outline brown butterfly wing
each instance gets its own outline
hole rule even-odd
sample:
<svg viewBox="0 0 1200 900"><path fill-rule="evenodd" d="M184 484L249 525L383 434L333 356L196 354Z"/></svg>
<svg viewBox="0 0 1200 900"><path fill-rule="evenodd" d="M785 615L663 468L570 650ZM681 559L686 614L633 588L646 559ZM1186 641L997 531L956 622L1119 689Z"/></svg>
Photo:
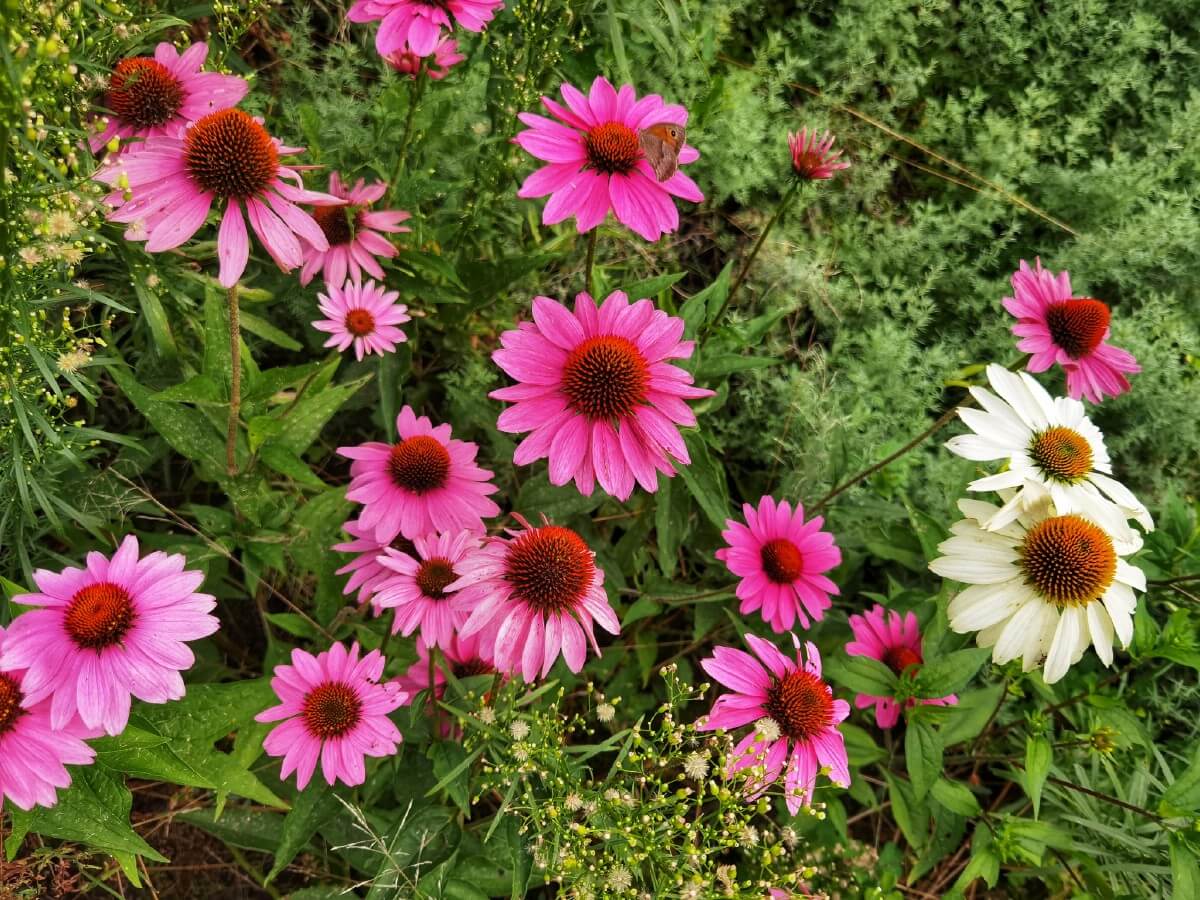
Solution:
<svg viewBox="0 0 1200 900"><path fill-rule="evenodd" d="M685 132L681 126L663 123L651 126L639 132L639 140L641 147L659 182L667 181L677 171L679 151L684 144Z"/></svg>

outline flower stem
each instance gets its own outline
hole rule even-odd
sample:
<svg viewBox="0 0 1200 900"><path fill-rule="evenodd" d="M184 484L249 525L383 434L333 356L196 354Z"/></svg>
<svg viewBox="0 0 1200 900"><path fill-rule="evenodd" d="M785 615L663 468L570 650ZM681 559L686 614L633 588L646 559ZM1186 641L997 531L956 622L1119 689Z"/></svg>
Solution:
<svg viewBox="0 0 1200 900"><path fill-rule="evenodd" d="M589 234L586 254L585 273L585 292L594 299L593 284L593 271L595 250L597 241L598 226L591 230Z"/></svg>
<svg viewBox="0 0 1200 900"><path fill-rule="evenodd" d="M232 476L237 474L236 447L241 398L240 323L238 296L238 286L236 282L228 291L228 299L231 363L231 377L226 447L226 457L227 473Z"/></svg>
<svg viewBox="0 0 1200 900"><path fill-rule="evenodd" d="M428 648L428 677L430 696L429 701L432 705L434 721L433 736L434 741L440 740L441 709L437 699L437 695L435 678L436 674L436 660L439 649L436 645Z"/></svg>
<svg viewBox="0 0 1200 900"><path fill-rule="evenodd" d="M427 79L425 75L423 62L414 77L415 84L410 92L409 103L404 130L398 152L398 157L390 187L390 191L395 191L406 168L407 152L412 136L416 109L419 105Z"/></svg>

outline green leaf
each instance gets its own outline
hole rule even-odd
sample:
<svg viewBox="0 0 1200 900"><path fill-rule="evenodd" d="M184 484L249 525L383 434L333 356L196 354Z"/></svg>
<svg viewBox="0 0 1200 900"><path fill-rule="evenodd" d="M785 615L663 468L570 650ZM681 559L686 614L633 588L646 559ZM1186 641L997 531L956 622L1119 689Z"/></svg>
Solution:
<svg viewBox="0 0 1200 900"><path fill-rule="evenodd" d="M240 806L227 809L218 820L213 809L186 811L178 814L177 818L196 826L235 847L273 854L282 842L284 815L254 810Z"/></svg>
<svg viewBox="0 0 1200 900"><path fill-rule="evenodd" d="M206 418L197 410L174 403L157 401L151 391L138 383L123 365L109 366L110 375L125 395L172 448L200 466L202 475L214 481L224 477L224 442Z"/></svg>
<svg viewBox="0 0 1200 900"><path fill-rule="evenodd" d="M501 830L503 839L508 848L512 867L512 885L511 900L519 900L525 896L532 869L532 859L521 836L518 824L514 816L507 816Z"/></svg>
<svg viewBox="0 0 1200 900"><path fill-rule="evenodd" d="M918 720L909 720L905 736L905 752L906 764L916 799L921 800L941 775L943 751L940 738L929 724Z"/></svg>
<svg viewBox="0 0 1200 900"><path fill-rule="evenodd" d="M1165 817L1181 813L1192 814L1200 810L1200 747L1198 747L1189 766L1181 773L1176 778L1163 794L1160 803L1159 810Z"/></svg>
<svg viewBox="0 0 1200 900"><path fill-rule="evenodd" d="M1025 769L1025 790L1032 801L1035 820L1039 816L1041 793L1052 763L1053 751L1050 743L1044 736L1029 736L1026 742Z"/></svg>
<svg viewBox="0 0 1200 900"><path fill-rule="evenodd" d="M672 286L685 277L685 273L671 273L653 277L632 283L623 289L632 302L643 298L654 298L661 292Z"/></svg>
<svg viewBox="0 0 1200 900"><path fill-rule="evenodd" d="M266 443L262 448L260 456L264 463L277 473L287 476L299 484L319 489L324 489L328 487L309 467L306 463L289 448L278 443Z"/></svg>
<svg viewBox="0 0 1200 900"><path fill-rule="evenodd" d="M779 364L781 360L774 357L751 356L738 353L702 354L695 372L696 380L702 382L712 382L737 372L764 368Z"/></svg>
<svg viewBox="0 0 1200 900"><path fill-rule="evenodd" d="M314 779L305 790L300 791L293 802L292 808L283 820L280 839L274 855L273 865L266 878L267 882L274 880L306 846L322 825L342 809L332 790L321 779Z"/></svg>
<svg viewBox="0 0 1200 900"><path fill-rule="evenodd" d="M573 485L556 486L549 483L547 476L543 473L531 478L522 485L514 508L531 516L544 513L554 522L562 524L574 516L590 512L598 507L603 501L603 494L597 490L589 497L581 495Z"/></svg>
<svg viewBox="0 0 1200 900"><path fill-rule="evenodd" d="M661 604L651 597L644 595L639 597L626 610L621 622L622 629L636 621L658 614L662 608Z"/></svg>
<svg viewBox="0 0 1200 900"><path fill-rule="evenodd" d="M947 708L947 717L941 729L944 746L950 747L963 742L975 739L982 731L991 717L1006 689L1002 682L959 695L959 703Z"/></svg>
<svg viewBox="0 0 1200 900"><path fill-rule="evenodd" d="M103 737L92 741L97 763L118 773L138 778L204 788L214 788L212 781L178 756L169 745L170 739L130 724L119 736Z"/></svg>
<svg viewBox="0 0 1200 900"><path fill-rule="evenodd" d="M218 384L209 374L198 374L183 382L152 394L154 401L171 402L184 402L200 404L227 405L227 389Z"/></svg>
<svg viewBox="0 0 1200 900"><path fill-rule="evenodd" d="M240 310L240 324L242 329L267 341L290 351L299 352L304 347L297 341L265 320L244 310Z"/></svg>
<svg viewBox="0 0 1200 900"><path fill-rule="evenodd" d="M941 777L932 786L930 793L934 800L946 809L959 815L971 817L981 814L981 808L976 798L966 785Z"/></svg>
<svg viewBox="0 0 1200 900"><path fill-rule="evenodd" d="M883 773L889 788L889 796L895 821L910 844L918 850L928 843L928 814L924 806L914 794L911 784L885 769Z"/></svg>
<svg viewBox="0 0 1200 900"><path fill-rule="evenodd" d="M680 314L687 326L685 332L688 337L694 337L699 329L710 322L716 315L727 298L730 285L733 262L729 261L713 283L688 299L680 309Z"/></svg>
<svg viewBox="0 0 1200 900"><path fill-rule="evenodd" d="M691 494L710 521L719 529L723 528L729 513L728 489L725 478L725 469L714 460L704 439L697 432L688 432L683 435L691 461L690 465L679 467L679 473Z"/></svg>
<svg viewBox="0 0 1200 900"><path fill-rule="evenodd" d="M838 727L842 733L850 765L856 767L862 767L886 758L888 753L877 744L870 734L864 729L849 723L844 723Z"/></svg>
<svg viewBox="0 0 1200 900"><path fill-rule="evenodd" d="M965 688L991 654L991 648L968 648L941 656L923 666L917 676L914 687L918 698L939 698L955 693Z"/></svg>
<svg viewBox="0 0 1200 900"><path fill-rule="evenodd" d="M877 660L864 656L847 656L831 658L826 664L825 676L849 690L867 695L889 697L894 695L899 685L899 680L891 669Z"/></svg>
<svg viewBox="0 0 1200 900"><path fill-rule="evenodd" d="M460 744L449 741L437 741L431 746L429 755L433 763L434 774L439 780L437 785L429 791L431 796L444 788L465 815L470 815L469 776L470 765L483 753L481 749L469 755Z"/></svg>
<svg viewBox="0 0 1200 900"><path fill-rule="evenodd" d="M978 878L982 878L989 888L995 888L998 882L1000 873L1000 859L994 848L990 833L984 824L980 823L976 828L972 841L971 855L967 865L954 885L956 891L963 891Z"/></svg>
<svg viewBox="0 0 1200 900"><path fill-rule="evenodd" d="M1172 879L1172 899L1177 900L1192 900L1200 895L1200 868L1195 854L1179 834L1172 834L1170 840L1170 860Z"/></svg>

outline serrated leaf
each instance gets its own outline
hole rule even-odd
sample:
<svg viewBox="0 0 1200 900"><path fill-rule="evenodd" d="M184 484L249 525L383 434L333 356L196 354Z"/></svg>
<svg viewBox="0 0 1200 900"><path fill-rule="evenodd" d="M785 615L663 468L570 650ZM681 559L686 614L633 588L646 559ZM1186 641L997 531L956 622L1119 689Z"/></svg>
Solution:
<svg viewBox="0 0 1200 900"><path fill-rule="evenodd" d="M927 723L920 721L909 721L905 735L905 753L906 765L916 799L921 800L941 775L943 752L940 738Z"/></svg>

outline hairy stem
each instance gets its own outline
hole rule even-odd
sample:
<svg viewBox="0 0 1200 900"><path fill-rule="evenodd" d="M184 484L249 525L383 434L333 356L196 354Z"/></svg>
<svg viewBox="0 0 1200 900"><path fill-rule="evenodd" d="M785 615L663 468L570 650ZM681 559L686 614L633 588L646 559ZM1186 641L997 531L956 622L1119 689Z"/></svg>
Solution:
<svg viewBox="0 0 1200 900"><path fill-rule="evenodd" d="M590 231L589 234L586 254L584 291L594 298L593 285L593 272L595 251L598 231L598 226Z"/></svg>
<svg viewBox="0 0 1200 900"><path fill-rule="evenodd" d="M228 291L228 300L231 360L231 378L226 447L226 457L227 473L232 476L237 474L236 446L241 399L240 324L238 296L238 286L236 282Z"/></svg>

